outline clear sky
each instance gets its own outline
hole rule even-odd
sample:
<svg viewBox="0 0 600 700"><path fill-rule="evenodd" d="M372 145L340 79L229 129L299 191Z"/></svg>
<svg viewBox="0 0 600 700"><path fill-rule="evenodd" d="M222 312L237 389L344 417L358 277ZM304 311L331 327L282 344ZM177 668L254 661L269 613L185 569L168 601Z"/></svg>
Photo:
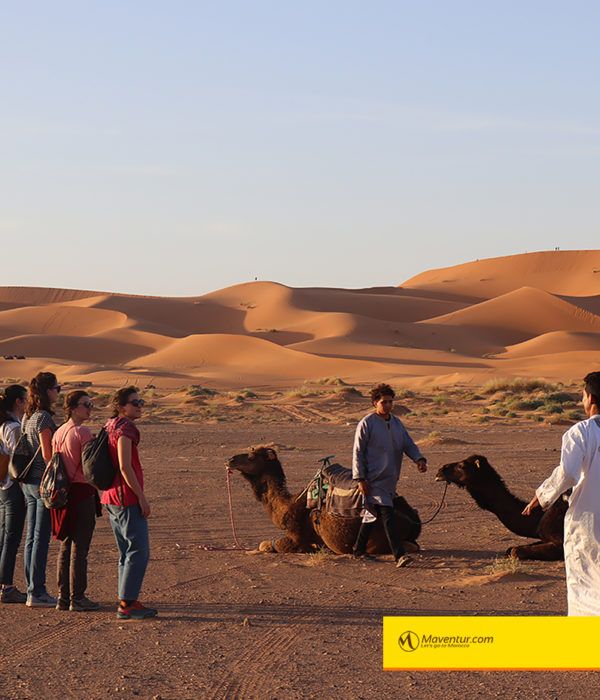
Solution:
<svg viewBox="0 0 600 700"><path fill-rule="evenodd" d="M46 0L0 4L0 220L2 284L57 286L168 295L198 294L258 277L296 286L392 286L423 270L480 258L535 250L600 247L600 92L598 88L600 5L596 2L539 0L463 1L246 0L242 1Z"/></svg>

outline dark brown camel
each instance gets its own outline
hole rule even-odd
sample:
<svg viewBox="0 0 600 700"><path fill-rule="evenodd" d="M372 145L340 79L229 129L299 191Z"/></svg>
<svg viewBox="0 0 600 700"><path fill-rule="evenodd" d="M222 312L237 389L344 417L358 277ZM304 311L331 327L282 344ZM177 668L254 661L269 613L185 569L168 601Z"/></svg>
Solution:
<svg viewBox="0 0 600 700"><path fill-rule="evenodd" d="M286 478L280 462L274 450L268 447L256 447L247 452L236 455L228 461L228 467L241 473L251 486L256 499L260 501L274 524L286 533L271 543L263 542L259 548L264 551L287 552L311 552L317 547L325 545L336 554L351 553L361 522L360 518L342 517L330 514L323 509L319 514L307 508L305 494L300 497L291 494L286 485ZM420 534L421 526L419 515L402 497L396 496L394 503L397 519L398 532L408 551L418 551L416 540ZM368 554L390 554L389 546L381 524L377 521L368 548Z"/></svg>
<svg viewBox="0 0 600 700"><path fill-rule="evenodd" d="M505 554L513 558L551 561L564 559L563 545L564 517L568 506L564 497L559 499L546 511L539 507L529 516L522 515L526 502L516 497L509 491L501 477L489 463L486 457L481 455L473 455L461 461L447 464L437 472L436 480L455 484L467 490L479 507L493 512L509 530L518 535L540 540L532 544L510 547Z"/></svg>

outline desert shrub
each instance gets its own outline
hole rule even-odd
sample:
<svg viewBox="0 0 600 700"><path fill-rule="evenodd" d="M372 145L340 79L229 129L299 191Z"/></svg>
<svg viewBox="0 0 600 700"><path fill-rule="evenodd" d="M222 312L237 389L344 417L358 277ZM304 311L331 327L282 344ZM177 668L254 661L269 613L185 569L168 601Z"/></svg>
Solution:
<svg viewBox="0 0 600 700"><path fill-rule="evenodd" d="M401 389L403 388L395 390L396 398L396 400L401 400L409 398L415 398L416 394L412 391L407 389Z"/></svg>
<svg viewBox="0 0 600 700"><path fill-rule="evenodd" d="M306 386L301 386L301 387L287 391L284 395L291 398L304 398L317 396L318 392L315 391Z"/></svg>
<svg viewBox="0 0 600 700"><path fill-rule="evenodd" d="M579 421L585 419L585 415L583 411L579 409L569 409L564 412L564 417L569 420L575 421Z"/></svg>
<svg viewBox="0 0 600 700"><path fill-rule="evenodd" d="M543 391L548 392L558 390L557 386L540 379L527 379L523 378L507 379L498 378L487 381L481 388L482 394L493 394L499 392L504 392L513 394L518 393L538 391Z"/></svg>
<svg viewBox="0 0 600 700"><path fill-rule="evenodd" d="M572 394L565 392L551 392L544 397L549 402L557 403L561 404L570 403L574 403L576 397Z"/></svg>
<svg viewBox="0 0 600 700"><path fill-rule="evenodd" d="M208 396L210 397L218 395L218 391L199 385L191 385L187 388L186 393L190 396L195 397L204 396Z"/></svg>
<svg viewBox="0 0 600 700"><path fill-rule="evenodd" d="M542 409L545 413L550 414L563 414L563 408L560 404L556 403L549 402L549 403L544 404L543 409Z"/></svg>
<svg viewBox="0 0 600 700"><path fill-rule="evenodd" d="M335 377L326 377L315 381L315 384L329 386L346 386L346 382L339 377Z"/></svg>
<svg viewBox="0 0 600 700"><path fill-rule="evenodd" d="M510 399L505 403L510 409L515 410L524 411L535 410L539 408L545 404L544 400L534 398L530 399L519 397L515 397L514 399Z"/></svg>
<svg viewBox="0 0 600 700"><path fill-rule="evenodd" d="M344 387L339 387L335 389L334 393L341 395L347 395L362 396L362 394L359 390L352 386L342 386Z"/></svg>
<svg viewBox="0 0 600 700"><path fill-rule="evenodd" d="M433 402L437 405L442 406L446 404L448 400L447 396L443 395L441 395L433 398Z"/></svg>
<svg viewBox="0 0 600 700"><path fill-rule="evenodd" d="M256 393L249 389L245 388L238 393L238 395L244 398L258 398L258 396Z"/></svg>

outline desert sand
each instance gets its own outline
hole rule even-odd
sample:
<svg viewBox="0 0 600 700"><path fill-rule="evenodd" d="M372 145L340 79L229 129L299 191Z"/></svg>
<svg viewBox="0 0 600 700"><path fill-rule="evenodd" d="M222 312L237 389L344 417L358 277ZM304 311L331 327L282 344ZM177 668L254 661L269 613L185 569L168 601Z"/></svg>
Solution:
<svg viewBox="0 0 600 700"><path fill-rule="evenodd" d="M225 483L225 460L251 443L273 440L294 493L302 490L316 469L317 459L328 453L348 465L354 426L340 421L337 408L320 409L331 421L289 422L286 413L268 424L251 421L198 422L186 425L142 423L141 455L146 469L147 492L153 512L149 523L152 554L142 598L160 609L160 618L142 623L121 623L114 619L117 553L106 515L99 519L90 554L89 595L104 605L99 613L81 614L3 605L0 697L15 700L42 698L102 698L302 700L411 697L420 699L509 698L525 696L531 699L597 697L600 692L600 674L591 672L381 672L381 620L383 615L563 615L567 612L563 562L525 562L513 567L502 558L507 547L530 541L509 533L492 514L480 510L466 493L451 486L440 514L422 529L420 558L410 567L396 571L390 556L366 563L327 553L276 555L233 550ZM562 427L543 425L476 424L444 425L439 436L430 436L432 427L440 429L440 420L407 415L406 422L430 459L430 471L419 475L413 464L405 464L398 490L419 510L424 521L434 513L444 489L433 477L440 465L474 452L486 454L516 495L526 499L556 460ZM238 536L244 546L254 550L259 541L279 535L241 477L233 477L233 502ZM52 542L48 570L49 589L55 593L54 573L57 545ZM22 586L20 557L16 581ZM354 410L365 411L365 399Z"/></svg>
<svg viewBox="0 0 600 700"><path fill-rule="evenodd" d="M335 375L350 383L367 383L377 379L410 384L479 384L494 376L537 376L566 382L600 366L600 251L548 251L477 261L445 269L427 271L397 286L363 289L293 288L274 282L250 282L191 298L147 297L79 290L0 287L0 357L23 356L27 359L0 359L0 378L27 378L44 367L68 381L84 380L107 385L119 385L128 380L173 387L191 383L212 383L219 387L284 386Z"/></svg>
<svg viewBox="0 0 600 700"><path fill-rule="evenodd" d="M106 516L100 518L90 555L89 595L103 603L100 613L82 614L4 605L0 664L11 672L0 674L0 698L245 698L268 699L405 697L418 698L569 698L600 694L598 673L532 672L381 672L381 616L388 614L565 615L566 597L563 562L509 562L503 555L509 546L530 541L510 533L495 516L478 508L468 494L451 486L439 515L422 529L421 554L410 568L395 570L390 556L366 563L318 550L312 554L251 554L233 548L224 467L226 459L252 445L272 443L283 462L291 491L301 491L316 471L318 458L331 453L348 467L356 421L370 409L365 389L376 380L388 380L399 389L396 410L431 461L425 475L406 462L398 489L426 520L438 507L444 488L433 479L439 466L474 453L486 455L515 494L525 500L556 464L561 433L583 415L578 404L583 373L600 368L600 251L554 251L481 261L424 273L396 287L365 289L295 289L273 282L252 282L191 298L161 298L65 289L0 288L0 375L2 383L29 378L40 369L53 370L67 387L86 385L95 402L94 429L107 419L110 390L127 382L138 383L146 400L140 449L152 511L150 526L152 555L142 599L160 608L160 618L140 625L115 621L116 550ZM238 474L233 479L233 506L239 538L249 550L279 534ZM51 544L47 578L53 593L56 543ZM16 583L22 589L22 555L18 557Z"/></svg>

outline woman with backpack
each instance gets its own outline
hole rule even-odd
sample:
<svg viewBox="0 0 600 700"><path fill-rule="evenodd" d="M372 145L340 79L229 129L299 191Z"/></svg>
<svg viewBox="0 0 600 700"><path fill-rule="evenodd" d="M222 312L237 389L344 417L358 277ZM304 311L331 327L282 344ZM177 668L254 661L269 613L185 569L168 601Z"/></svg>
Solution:
<svg viewBox="0 0 600 700"><path fill-rule="evenodd" d="M88 553L94 531L99 502L97 490L86 481L82 468L82 454L83 446L92 439L92 432L84 423L89 421L93 407L90 396L83 390L75 390L66 395L64 405L67 421L57 429L52 439L53 452L60 454L70 484L67 505L63 508L51 509L52 535L61 542L57 565L58 600L56 606L57 610L82 612L99 610L100 605L85 596L87 584Z"/></svg>
<svg viewBox="0 0 600 700"><path fill-rule="evenodd" d="M61 389L54 374L49 372L40 372L30 381L27 404L21 427L22 433L26 435L27 446L33 458L31 466L22 485L27 511L26 515L27 531L24 554L25 578L28 586L26 606L35 607L55 607L57 600L48 593L46 587L46 569L51 529L50 513L41 499L39 487L45 469L52 457L52 436L56 429L53 417L52 407L56 402Z"/></svg>
<svg viewBox="0 0 600 700"><path fill-rule="evenodd" d="M158 610L144 606L138 600L149 558L149 540L147 519L150 515L150 507L144 492L144 478L138 452L140 433L134 422L141 417L144 401L139 396L136 387L130 386L117 391L112 401L113 417L106 424L110 454L113 462L117 468L112 487L103 492L101 501L106 507L120 555L118 569L118 594L120 600L116 618L128 620L139 620L157 616Z"/></svg>
<svg viewBox="0 0 600 700"><path fill-rule="evenodd" d="M0 603L26 603L27 595L19 591L13 584L13 580L16 558L23 532L26 512L24 496L18 483L12 481L8 473L8 466L10 455L14 449L20 436L20 424L25 410L27 391L22 385L11 385L6 387L0 399L0 589Z"/></svg>

